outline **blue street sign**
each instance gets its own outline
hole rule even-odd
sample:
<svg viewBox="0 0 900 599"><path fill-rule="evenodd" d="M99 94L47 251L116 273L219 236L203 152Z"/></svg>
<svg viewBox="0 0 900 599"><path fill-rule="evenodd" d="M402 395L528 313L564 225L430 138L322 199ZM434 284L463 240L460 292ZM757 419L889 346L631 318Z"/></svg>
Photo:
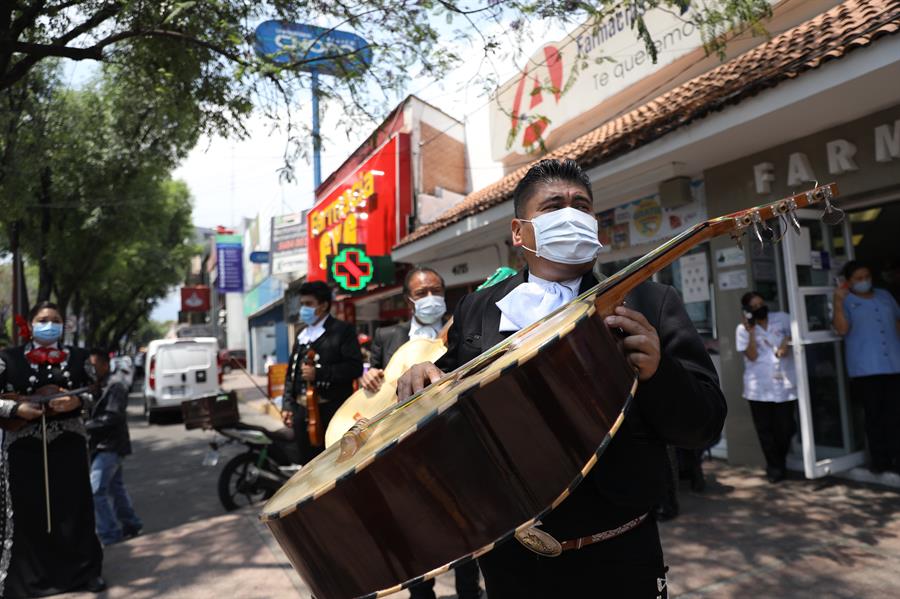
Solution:
<svg viewBox="0 0 900 599"><path fill-rule="evenodd" d="M285 65L300 62L297 68L301 70L333 75L366 68L372 63L372 51L367 42L359 36L349 32L328 29L320 27L273 20L262 22L257 28L255 34L255 49L258 54L278 64ZM343 58L327 58L337 56Z"/></svg>
<svg viewBox="0 0 900 599"><path fill-rule="evenodd" d="M263 251L255 251L250 253L249 257L250 263L263 264L267 264L269 261L269 252Z"/></svg>
<svg viewBox="0 0 900 599"><path fill-rule="evenodd" d="M222 293L243 291L243 258L242 235L216 235L217 264L217 290Z"/></svg>

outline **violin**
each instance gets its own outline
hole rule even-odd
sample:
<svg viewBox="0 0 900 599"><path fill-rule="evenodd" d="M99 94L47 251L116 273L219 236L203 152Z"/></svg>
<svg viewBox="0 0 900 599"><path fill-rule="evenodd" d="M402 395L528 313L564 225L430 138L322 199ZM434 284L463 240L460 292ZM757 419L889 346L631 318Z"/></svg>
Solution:
<svg viewBox="0 0 900 599"><path fill-rule="evenodd" d="M48 405L51 400L78 394L92 389L92 386L87 386L75 389L69 390L64 389L58 385L48 384L39 388L33 393L28 395L17 393L6 393L0 394L0 399L11 400L21 403L28 403L37 404L43 407L47 416L51 416L59 414ZM19 431L31 421L18 417L0 419L0 428L12 432Z"/></svg>
<svg viewBox="0 0 900 599"><path fill-rule="evenodd" d="M319 447L323 445L324 441L324 432L319 407L319 401L318 392L314 383L307 381L306 388L307 426L307 432L310 444L314 447ZM307 351L304 361L304 365L315 366L315 360L316 354L315 350L311 349Z"/></svg>

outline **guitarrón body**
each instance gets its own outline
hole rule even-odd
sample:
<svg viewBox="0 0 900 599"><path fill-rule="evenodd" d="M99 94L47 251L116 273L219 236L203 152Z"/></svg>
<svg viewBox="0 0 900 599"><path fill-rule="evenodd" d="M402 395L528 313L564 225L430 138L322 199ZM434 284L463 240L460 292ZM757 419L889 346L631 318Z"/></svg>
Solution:
<svg viewBox="0 0 900 599"><path fill-rule="evenodd" d="M307 466L265 506L263 518L317 597L336 598L399 590L397 586L492 545L547 509L574 483L619 419L635 377L594 305L594 295L587 294L554 316L518 333L434 385L407 404L400 405L373 427L371 437L350 460L338 463L339 448L334 445ZM584 371L599 363L608 365L607 377L583 377Z"/></svg>

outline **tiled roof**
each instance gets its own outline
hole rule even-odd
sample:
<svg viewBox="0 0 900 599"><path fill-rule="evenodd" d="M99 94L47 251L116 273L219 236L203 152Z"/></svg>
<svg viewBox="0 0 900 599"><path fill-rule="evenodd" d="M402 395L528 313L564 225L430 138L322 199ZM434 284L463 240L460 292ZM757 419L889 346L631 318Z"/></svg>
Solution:
<svg viewBox="0 0 900 599"><path fill-rule="evenodd" d="M858 48L868 46L876 39L900 31L900 3L896 0L849 0L694 79L619 117L605 123L596 129L540 158L573 158L585 169L623 155L709 114L746 99ZM405 245L510 199L515 185L529 168L530 164L517 169L490 186L472 193L433 222L420 227L400 241L398 246Z"/></svg>

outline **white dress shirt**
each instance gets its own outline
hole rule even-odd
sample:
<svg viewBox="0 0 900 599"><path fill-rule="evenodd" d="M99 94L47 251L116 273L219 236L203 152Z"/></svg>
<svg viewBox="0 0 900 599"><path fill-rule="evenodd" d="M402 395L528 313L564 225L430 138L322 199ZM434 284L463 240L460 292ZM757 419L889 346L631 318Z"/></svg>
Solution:
<svg viewBox="0 0 900 599"><path fill-rule="evenodd" d="M442 324L441 319L431 324L426 324L419 322L415 317L411 318L409 337L411 339L421 337L432 339L437 338Z"/></svg>
<svg viewBox="0 0 900 599"><path fill-rule="evenodd" d="M308 345L316 341L325 331L325 324L330 316L326 314L324 318L322 318L317 322L307 326L299 333L297 338L299 343L306 345Z"/></svg>
<svg viewBox="0 0 900 599"><path fill-rule="evenodd" d="M528 326L547 315L576 297L582 280L581 276L566 281L558 282L547 281L529 272L527 282L521 283L502 299L495 303L502 313L499 328L500 332L516 331Z"/></svg>

